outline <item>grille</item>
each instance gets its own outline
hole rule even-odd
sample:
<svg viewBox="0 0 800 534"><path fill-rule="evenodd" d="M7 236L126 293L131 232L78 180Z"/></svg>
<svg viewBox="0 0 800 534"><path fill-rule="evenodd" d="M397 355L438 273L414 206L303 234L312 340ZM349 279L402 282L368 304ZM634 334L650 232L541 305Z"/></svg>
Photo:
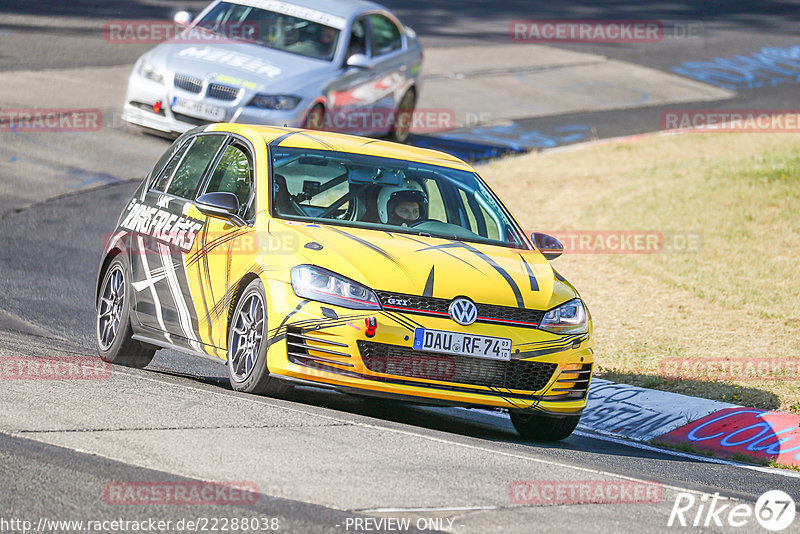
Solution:
<svg viewBox="0 0 800 534"><path fill-rule="evenodd" d="M202 80L199 78L187 75L181 74L176 74L174 78L174 83L175 87L182 89L189 92L197 94L201 92L202 86Z"/></svg>
<svg viewBox="0 0 800 534"><path fill-rule="evenodd" d="M553 363L512 360L507 362L455 355L421 352L405 347L358 340L358 347L365 367L371 371L390 375L490 387L494 387L534 392L543 389L549 382L558 365ZM382 377L372 377L378 381Z"/></svg>
<svg viewBox="0 0 800 534"><path fill-rule="evenodd" d="M448 310L451 300L438 298L379 291L377 294L384 309L401 311L414 314L448 316ZM476 322L487 323L512 324L519 326L536 328L543 317L544 311L522 308L476 303L478 310L478 318ZM389 299L393 300L408 301L401 304L390 304Z"/></svg>
<svg viewBox="0 0 800 534"><path fill-rule="evenodd" d="M239 94L239 89L236 88L218 84L209 84L206 94L209 98L213 98L221 100L230 101L235 100Z"/></svg>

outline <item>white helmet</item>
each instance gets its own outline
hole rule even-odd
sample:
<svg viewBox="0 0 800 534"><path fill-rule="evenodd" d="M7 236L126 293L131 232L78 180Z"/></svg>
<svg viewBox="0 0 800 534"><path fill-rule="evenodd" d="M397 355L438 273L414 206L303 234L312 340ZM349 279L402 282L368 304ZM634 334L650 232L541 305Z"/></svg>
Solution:
<svg viewBox="0 0 800 534"><path fill-rule="evenodd" d="M403 223L411 223L421 220L427 219L428 207L428 201L426 193L422 186L414 180L405 179L401 185L388 185L383 187L380 191L377 198L377 210L380 221L385 224L401 225ZM419 209L419 218L412 220L404 219L396 214L394 210L396 206L403 202L417 202Z"/></svg>

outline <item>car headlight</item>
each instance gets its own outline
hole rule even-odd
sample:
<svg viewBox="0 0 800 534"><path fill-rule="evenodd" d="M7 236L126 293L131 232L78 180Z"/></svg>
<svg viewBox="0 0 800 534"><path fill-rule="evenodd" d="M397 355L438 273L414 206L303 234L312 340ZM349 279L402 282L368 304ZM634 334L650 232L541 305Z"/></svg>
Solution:
<svg viewBox="0 0 800 534"><path fill-rule="evenodd" d="M141 61L138 71L139 75L145 78L160 84L164 85L164 78L163 74L159 71L150 63L146 61Z"/></svg>
<svg viewBox="0 0 800 534"><path fill-rule="evenodd" d="M540 323L539 328L542 330L559 334L579 334L588 332L588 315L582 302L578 297L546 312Z"/></svg>
<svg viewBox="0 0 800 534"><path fill-rule="evenodd" d="M257 94L251 101L249 105L255 107L276 110L291 110L295 108L302 99L299 97L288 95L271 95Z"/></svg>
<svg viewBox="0 0 800 534"><path fill-rule="evenodd" d="M374 292L362 285L319 267L307 265L292 267L291 274L292 286L295 293L298 297L305 298L351 309L357 309L380 310L381 306Z"/></svg>

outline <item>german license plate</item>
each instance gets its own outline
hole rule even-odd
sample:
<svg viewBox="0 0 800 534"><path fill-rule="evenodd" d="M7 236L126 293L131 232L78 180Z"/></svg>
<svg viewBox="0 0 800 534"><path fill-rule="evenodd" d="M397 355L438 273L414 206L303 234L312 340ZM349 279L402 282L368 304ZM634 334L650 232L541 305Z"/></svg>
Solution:
<svg viewBox="0 0 800 534"><path fill-rule="evenodd" d="M418 350L476 357L506 361L510 360L511 352L511 339L426 329L418 328L415 331L413 348Z"/></svg>
<svg viewBox="0 0 800 534"><path fill-rule="evenodd" d="M209 104L199 101L190 100L174 96L172 104L172 111L181 114L187 115L198 118L219 122L225 120L225 109L221 107Z"/></svg>

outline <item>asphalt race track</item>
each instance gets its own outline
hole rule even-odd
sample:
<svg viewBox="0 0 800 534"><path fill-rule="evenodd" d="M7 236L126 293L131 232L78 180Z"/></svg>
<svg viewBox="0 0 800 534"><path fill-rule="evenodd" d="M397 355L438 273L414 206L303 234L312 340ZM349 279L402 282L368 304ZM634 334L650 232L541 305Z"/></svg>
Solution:
<svg viewBox="0 0 800 534"><path fill-rule="evenodd" d="M715 495L752 504L767 490L780 489L800 501L797 473L713 462L701 457L618 442L580 431L556 446L524 441L501 414L370 401L324 390L298 388L286 399L263 398L231 392L223 364L162 350L145 371L115 367L107 381L3 381L0 391L0 531L22 532L2 521L75 520L172 521L167 531L183 532L177 521L204 518L278 518L281 532L445 531L450 532L664 532L678 492ZM0 131L0 355L9 356L94 355L93 302L96 272L104 239L136 185L169 142L120 125L115 119L132 62L152 45L113 46L103 40L103 24L110 19L163 19L182 6L197 12L206 2L128 1L109 2L4 0L0 8L0 108L99 107L106 117L106 128L92 133L21 133ZM498 107L493 116L516 124L521 136L533 132L561 132L563 143L656 131L659 112L672 107L800 109L797 81L787 76L769 85L730 88L679 78L670 70L683 64L800 45L796 30L800 17L800 2L675 2L644 10L641 2L565 2L399 1L385 2L421 34L427 58L444 63L465 47L509 47L509 20L572 18L661 19L677 24L702 23L703 40L667 42L664 46L549 44L541 50L542 75L566 76L556 64L595 69L610 79L629 69L642 69L643 77L668 76L676 89L647 101L622 99L627 90L621 80L608 101L598 102L589 77L557 113L548 113L547 102L536 102L539 112L528 114ZM211 506L117 505L104 492L109 484L152 482L241 481L257 487L256 502ZM643 504L576 504L533 506L514 498L512 483L528 481L654 481L664 488L658 502ZM446 70L431 72L429 103L446 100ZM481 112L467 90L452 99L459 112ZM489 132L522 149L536 148L507 130ZM484 143L492 122L476 133L465 127L460 138ZM584 125L595 134L566 139L564 127ZM505 55L511 72L526 70L519 55ZM547 91L546 78L535 78L537 90ZM89 531L51 526L40 531ZM397 528L403 518L411 519L409 529Z"/></svg>

